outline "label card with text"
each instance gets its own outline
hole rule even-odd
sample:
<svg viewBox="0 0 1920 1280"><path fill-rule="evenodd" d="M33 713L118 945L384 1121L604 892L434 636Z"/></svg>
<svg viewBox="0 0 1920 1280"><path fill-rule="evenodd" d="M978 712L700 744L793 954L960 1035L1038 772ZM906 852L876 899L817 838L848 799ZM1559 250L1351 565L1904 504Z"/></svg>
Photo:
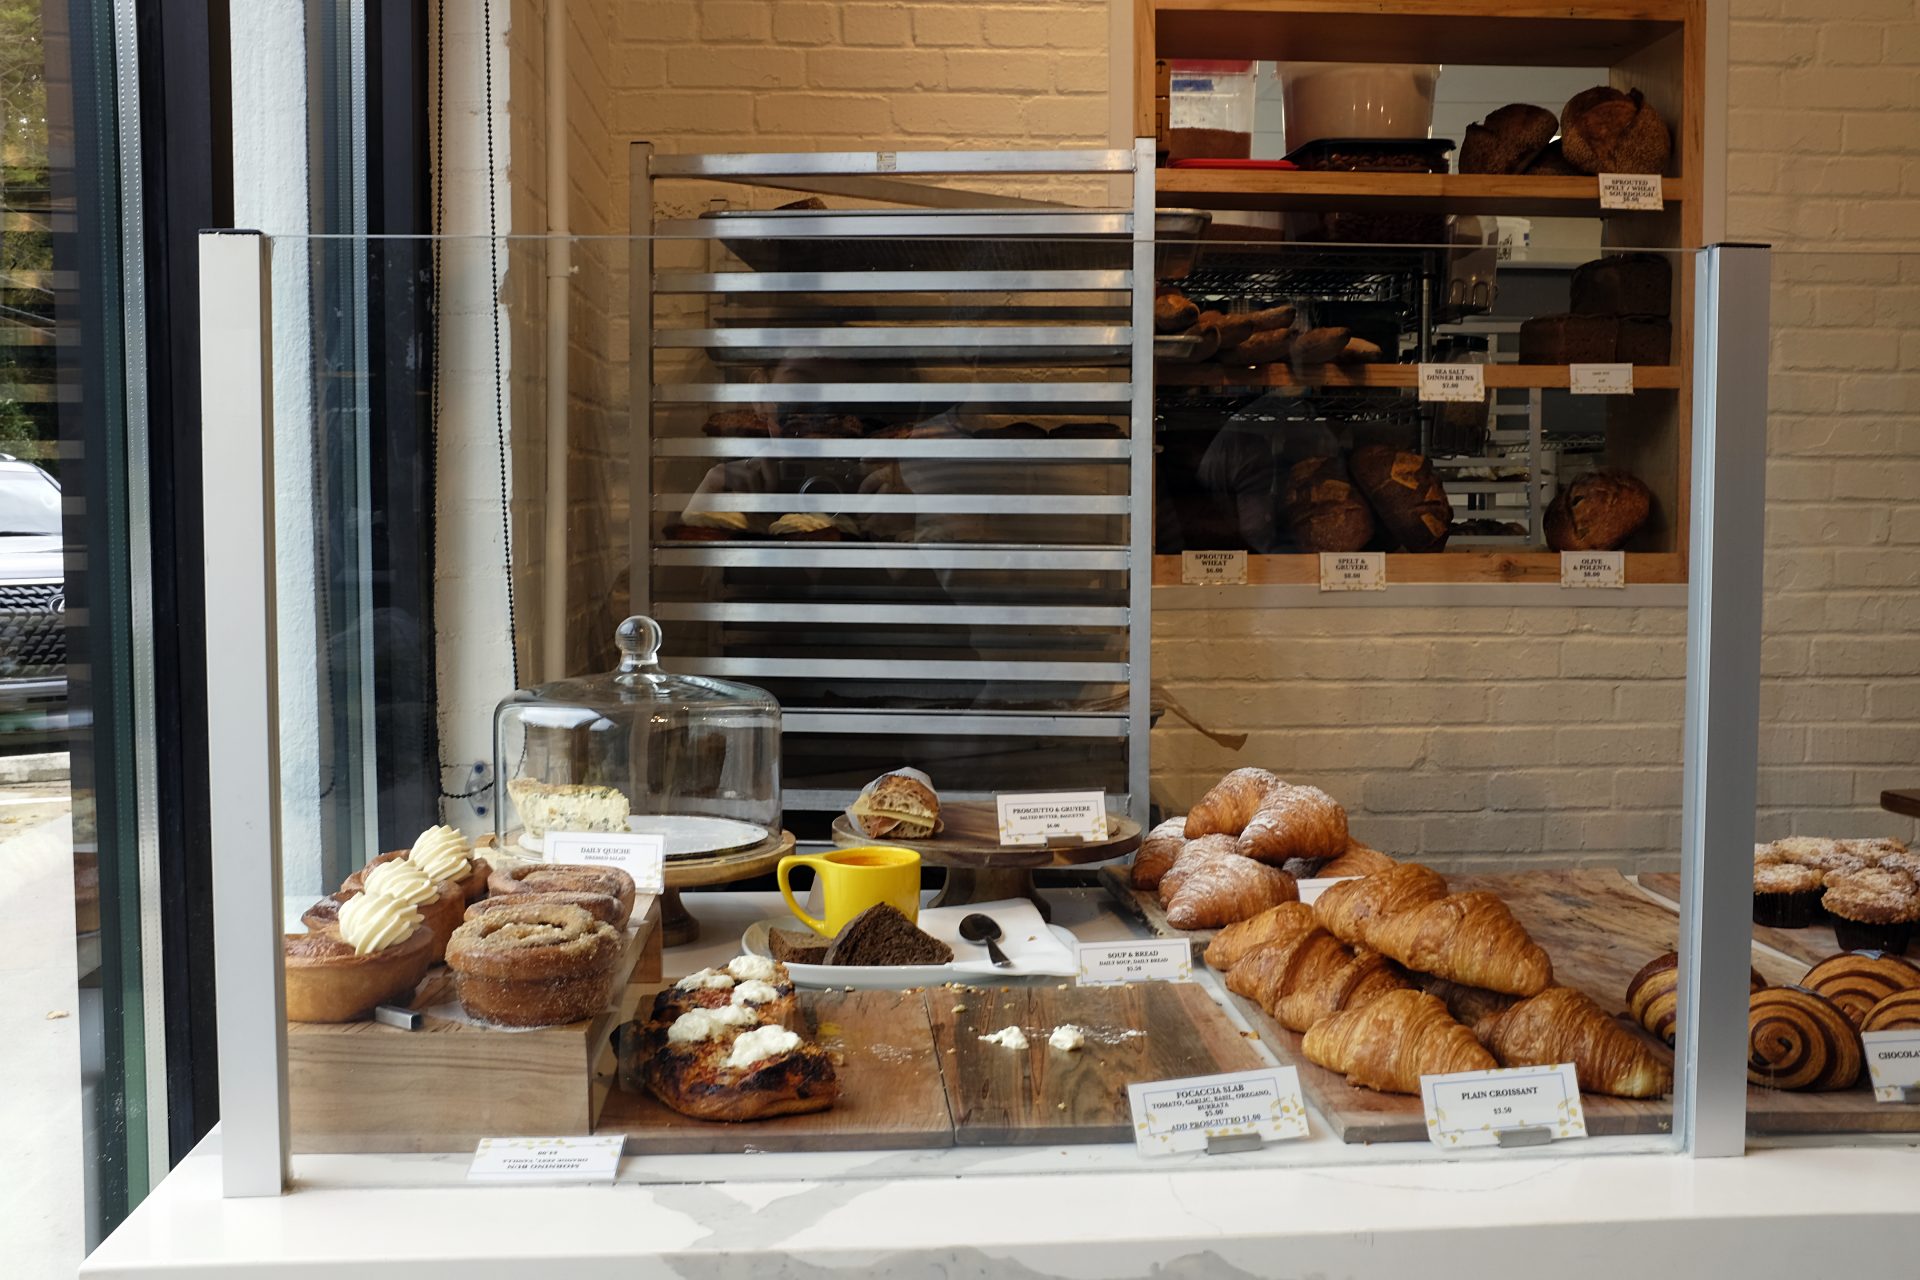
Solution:
<svg viewBox="0 0 1920 1280"><path fill-rule="evenodd" d="M544 853L546 862L611 866L625 871L634 881L638 893L658 895L664 892L664 836L657 833L614 834L610 833L549 831L545 837Z"/></svg>
<svg viewBox="0 0 1920 1280"><path fill-rule="evenodd" d="M1586 1137L1584 1116L1573 1063L1535 1066L1423 1076L1421 1082L1429 1139L1442 1148L1498 1145L1501 1130L1546 1128L1555 1140Z"/></svg>
<svg viewBox="0 0 1920 1280"><path fill-rule="evenodd" d="M1192 974L1192 944L1187 938L1077 944L1078 968L1077 985L1090 987L1119 985L1150 981L1190 981Z"/></svg>
<svg viewBox="0 0 1920 1280"><path fill-rule="evenodd" d="M1039 845L1052 838L1077 838L1090 843L1107 839L1106 803L1104 791L1078 792L1025 792L995 793L1000 845Z"/></svg>
<svg viewBox="0 0 1920 1280"><path fill-rule="evenodd" d="M1561 567L1561 587L1568 588L1604 589L1611 588L1624 589L1627 584L1625 577L1625 551L1564 551L1560 553Z"/></svg>
<svg viewBox="0 0 1920 1280"><path fill-rule="evenodd" d="M1363 591L1386 590L1386 560L1384 552L1365 552L1335 553L1321 552L1319 556L1319 589L1324 592L1335 591Z"/></svg>
<svg viewBox="0 0 1920 1280"><path fill-rule="evenodd" d="M1601 209L1659 211L1664 208L1663 181L1660 175L1638 174L1613 174L1603 173L1598 175L1599 201Z"/></svg>
<svg viewBox="0 0 1920 1280"><path fill-rule="evenodd" d="M1576 395L1632 395L1634 387L1633 365L1629 363L1577 363L1569 365L1569 390Z"/></svg>
<svg viewBox="0 0 1920 1280"><path fill-rule="evenodd" d="M1308 1125L1295 1067L1268 1067L1255 1070L1175 1080L1128 1084L1128 1092L1138 1150L1145 1156L1207 1149L1209 1137L1255 1134L1267 1142L1308 1136Z"/></svg>
<svg viewBox="0 0 1920 1280"><path fill-rule="evenodd" d="M1186 585L1245 585L1248 580L1248 553L1244 550L1227 551L1183 551L1181 555L1181 582Z"/></svg>
<svg viewBox="0 0 1920 1280"><path fill-rule="evenodd" d="M1861 1038L1876 1100L1883 1102L1905 1102L1907 1089L1920 1087L1920 1030L1891 1030L1863 1033Z"/></svg>
<svg viewBox="0 0 1920 1280"><path fill-rule="evenodd" d="M1472 363L1423 363L1418 366L1418 398L1422 401L1467 402L1481 403L1485 397L1485 365Z"/></svg>
<svg viewBox="0 0 1920 1280"><path fill-rule="evenodd" d="M597 1136L565 1137L516 1137L484 1138L479 1141L468 1171L468 1181L546 1183L614 1182L624 1146L624 1134Z"/></svg>

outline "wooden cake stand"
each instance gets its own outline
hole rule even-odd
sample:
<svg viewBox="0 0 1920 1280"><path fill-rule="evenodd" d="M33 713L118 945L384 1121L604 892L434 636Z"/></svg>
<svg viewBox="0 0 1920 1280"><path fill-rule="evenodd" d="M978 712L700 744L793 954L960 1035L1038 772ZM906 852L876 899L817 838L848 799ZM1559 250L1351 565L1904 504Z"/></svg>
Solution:
<svg viewBox="0 0 1920 1280"><path fill-rule="evenodd" d="M997 806L986 801L942 805L943 828L936 836L921 840L869 838L857 832L844 812L832 824L832 836L839 847L881 844L910 849L920 854L924 864L947 868L947 882L930 906L950 906L1023 897L1035 903L1043 918L1050 919L1050 908L1035 890L1033 868L1071 866L1114 859L1133 852L1141 842L1141 826L1127 817L1109 814L1109 839L1098 843L1057 842L1044 846L1000 846Z"/></svg>
<svg viewBox="0 0 1920 1280"><path fill-rule="evenodd" d="M743 880L772 872L781 857L793 852L796 838L789 832L783 831L754 846L713 855L667 859L665 866L666 891L661 900L663 942L669 948L688 944L699 938L700 924L684 907L680 890Z"/></svg>

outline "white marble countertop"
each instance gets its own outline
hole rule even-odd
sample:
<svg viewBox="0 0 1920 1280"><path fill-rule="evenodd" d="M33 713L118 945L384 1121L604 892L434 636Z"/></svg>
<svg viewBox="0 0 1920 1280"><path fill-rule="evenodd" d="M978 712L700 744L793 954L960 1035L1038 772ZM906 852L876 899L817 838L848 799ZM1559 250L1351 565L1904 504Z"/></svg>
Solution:
<svg viewBox="0 0 1920 1280"><path fill-rule="evenodd" d="M1313 1116L1314 1137L1250 1153L1143 1158L1124 1145L626 1158L614 1187L473 1186L464 1181L468 1155L295 1156L290 1194L256 1201L220 1198L217 1131L160 1185L81 1270L87 1276L298 1274L372 1277L520 1276L536 1261L564 1261L574 1276L893 1276L1055 1275L1076 1277L1414 1274L1618 1279L1621 1270L1654 1262L1658 1274L1828 1275L1842 1238L1848 1272L1911 1274L1920 1239L1911 1145L1773 1148L1732 1161L1678 1158L1663 1139L1617 1138L1524 1152L1441 1153L1419 1143L1379 1149L1341 1143ZM699 894L688 905L704 926L700 941L665 953L670 976L730 958L747 923L781 911L777 894ZM1056 895L1056 920L1086 940L1134 936L1092 890Z"/></svg>

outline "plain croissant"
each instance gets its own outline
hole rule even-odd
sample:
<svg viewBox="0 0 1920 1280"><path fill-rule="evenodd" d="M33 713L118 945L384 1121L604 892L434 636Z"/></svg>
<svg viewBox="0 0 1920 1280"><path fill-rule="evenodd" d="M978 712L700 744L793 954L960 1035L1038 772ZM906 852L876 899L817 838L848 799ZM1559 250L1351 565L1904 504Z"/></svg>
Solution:
<svg viewBox="0 0 1920 1280"><path fill-rule="evenodd" d="M1157 886L1158 899L1163 908L1168 906L1173 896L1184 882L1200 868L1222 858L1236 856L1234 838L1216 835L1186 841L1172 864L1161 874Z"/></svg>
<svg viewBox="0 0 1920 1280"><path fill-rule="evenodd" d="M1551 984L1551 961L1499 899L1488 893L1447 894L1445 879L1425 866L1408 862L1381 873L1331 885L1314 905L1320 923L1347 942L1376 949L1411 969L1463 984L1515 995L1535 995Z"/></svg>
<svg viewBox="0 0 1920 1280"><path fill-rule="evenodd" d="M1329 886L1314 905L1315 912L1323 926L1345 941L1357 944L1365 943L1366 924L1375 917L1391 915L1443 898L1447 892L1447 882L1437 873L1418 863L1405 863L1383 872Z"/></svg>
<svg viewBox="0 0 1920 1280"><path fill-rule="evenodd" d="M1288 783L1265 769L1243 768L1232 771L1219 781L1187 815L1186 834L1189 839L1206 835L1233 835L1240 854L1277 865L1291 858L1323 859L1340 855L1349 844L1345 809L1319 788Z"/></svg>
<svg viewBox="0 0 1920 1280"><path fill-rule="evenodd" d="M1361 951L1340 968L1316 981L1284 994L1273 1012L1279 1022L1290 1029L1305 1032L1323 1019L1346 1010L1360 1009L1392 991L1410 988L1412 984L1393 962L1376 952Z"/></svg>
<svg viewBox="0 0 1920 1280"><path fill-rule="evenodd" d="M1325 878L1368 876L1390 870L1398 864L1392 857L1352 839L1350 834L1347 848L1339 855L1318 868L1316 875Z"/></svg>
<svg viewBox="0 0 1920 1280"><path fill-rule="evenodd" d="M1291 940L1317 926L1312 908L1295 900L1269 908L1250 918L1228 925L1214 938L1205 951L1206 963L1217 970L1228 971L1253 950Z"/></svg>
<svg viewBox="0 0 1920 1280"><path fill-rule="evenodd" d="M1672 1067L1642 1039L1623 1027L1586 994L1566 987L1552 987L1478 1023L1473 1032L1504 1066L1513 1067L1573 1062L1581 1091L1630 1098L1658 1098L1672 1091Z"/></svg>
<svg viewBox="0 0 1920 1280"><path fill-rule="evenodd" d="M1412 989L1388 992L1365 1006L1332 1015L1311 1026L1304 1037L1303 1052L1314 1063L1346 1074L1348 1082L1387 1092L1419 1094L1422 1075L1492 1069L1498 1065L1469 1029L1454 1020L1438 998Z"/></svg>
<svg viewBox="0 0 1920 1280"><path fill-rule="evenodd" d="M1135 889L1156 890L1165 873L1176 861L1186 842L1184 816L1165 820L1156 826L1147 834L1135 855L1131 870L1131 884Z"/></svg>
<svg viewBox="0 0 1920 1280"><path fill-rule="evenodd" d="M1270 1013L1274 1013L1287 992L1319 982L1341 969L1352 957L1352 951L1330 934L1316 927L1284 943L1263 947L1247 955L1227 973L1227 984L1229 989L1250 999Z"/></svg>
<svg viewBox="0 0 1920 1280"><path fill-rule="evenodd" d="M1365 944L1416 970L1464 984L1526 997L1544 991L1552 982L1552 960L1498 898L1487 892L1453 894L1402 913L1368 920L1363 929Z"/></svg>

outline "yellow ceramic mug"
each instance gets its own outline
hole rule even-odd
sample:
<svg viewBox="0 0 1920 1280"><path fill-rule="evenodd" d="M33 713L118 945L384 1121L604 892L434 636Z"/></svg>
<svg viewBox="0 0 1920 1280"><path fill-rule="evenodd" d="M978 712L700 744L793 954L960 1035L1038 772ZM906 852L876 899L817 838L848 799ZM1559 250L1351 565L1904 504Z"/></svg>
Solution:
<svg viewBox="0 0 1920 1280"><path fill-rule="evenodd" d="M822 855L791 855L781 858L776 871L777 883L793 915L817 933L832 938L848 921L881 902L892 904L910 920L917 920L920 885L920 854L909 849L876 845L836 850ZM796 900L789 884L790 870L797 865L811 866L819 879L825 919L810 916Z"/></svg>

